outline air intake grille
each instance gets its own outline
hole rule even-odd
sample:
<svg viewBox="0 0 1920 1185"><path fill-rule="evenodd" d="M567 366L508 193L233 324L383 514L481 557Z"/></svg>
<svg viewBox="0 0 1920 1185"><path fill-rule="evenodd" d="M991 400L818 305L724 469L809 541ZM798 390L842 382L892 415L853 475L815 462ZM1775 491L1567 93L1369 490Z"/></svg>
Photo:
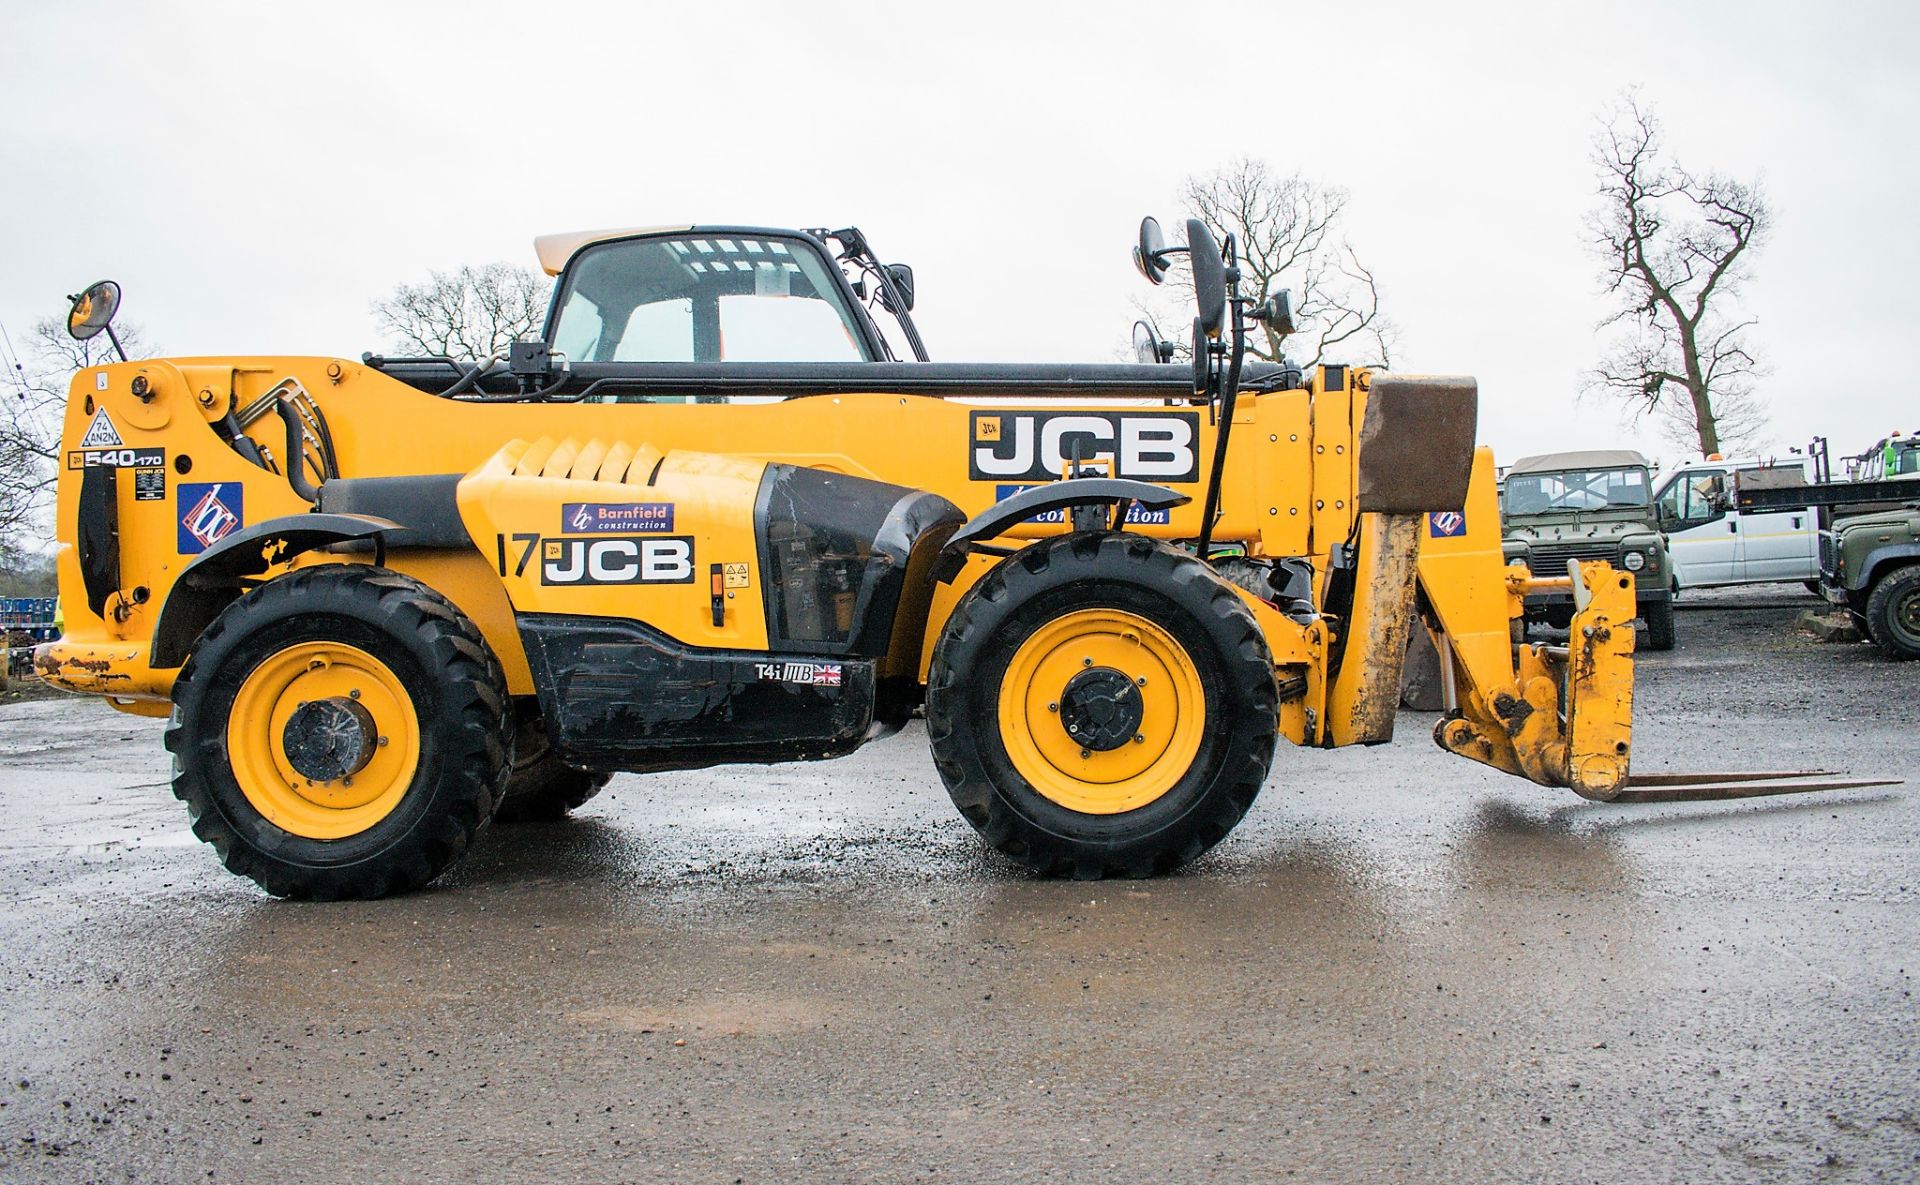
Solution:
<svg viewBox="0 0 1920 1185"><path fill-rule="evenodd" d="M1566 576L1568 560L1603 560L1618 564L1618 548L1614 543L1583 541L1569 544L1565 543L1534 545L1528 553L1529 570L1536 576Z"/></svg>
<svg viewBox="0 0 1920 1185"><path fill-rule="evenodd" d="M1835 537L1833 531L1822 531L1817 535L1819 568L1822 574L1831 577L1838 577L1837 569Z"/></svg>

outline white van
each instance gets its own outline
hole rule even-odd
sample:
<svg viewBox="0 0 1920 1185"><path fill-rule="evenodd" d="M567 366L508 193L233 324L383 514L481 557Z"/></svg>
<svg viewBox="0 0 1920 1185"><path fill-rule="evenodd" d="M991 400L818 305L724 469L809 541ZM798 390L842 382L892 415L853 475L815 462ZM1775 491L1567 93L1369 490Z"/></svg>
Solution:
<svg viewBox="0 0 1920 1185"><path fill-rule="evenodd" d="M1674 590L1750 583L1818 581L1816 515L1808 508L1742 514L1732 502L1732 479L1736 478L1769 485L1811 483L1814 479L1812 459L1800 455L1777 459L1746 458L1687 460L1661 477L1654 500L1667 547Z"/></svg>

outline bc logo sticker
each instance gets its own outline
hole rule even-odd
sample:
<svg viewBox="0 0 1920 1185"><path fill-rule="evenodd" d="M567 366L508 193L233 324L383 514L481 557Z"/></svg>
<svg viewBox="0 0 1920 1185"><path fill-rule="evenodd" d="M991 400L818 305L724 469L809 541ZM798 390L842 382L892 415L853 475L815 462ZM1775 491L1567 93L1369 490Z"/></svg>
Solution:
<svg viewBox="0 0 1920 1185"><path fill-rule="evenodd" d="M674 505L669 503L590 504L581 503L563 503L560 534L595 534L672 533L674 521Z"/></svg>
<svg viewBox="0 0 1920 1185"><path fill-rule="evenodd" d="M243 486L236 482L218 483L182 483L178 488L177 504L181 509L178 527L178 553L197 554L214 545L244 524Z"/></svg>
<svg viewBox="0 0 1920 1185"><path fill-rule="evenodd" d="M1430 537L1441 538L1464 536L1466 529L1466 519L1464 513L1459 511L1429 512L1429 529Z"/></svg>

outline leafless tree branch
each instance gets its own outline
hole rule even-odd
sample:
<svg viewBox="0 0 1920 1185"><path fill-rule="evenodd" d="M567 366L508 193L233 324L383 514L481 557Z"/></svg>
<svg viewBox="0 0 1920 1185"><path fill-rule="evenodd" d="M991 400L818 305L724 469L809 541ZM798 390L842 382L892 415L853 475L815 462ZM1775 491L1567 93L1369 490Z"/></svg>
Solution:
<svg viewBox="0 0 1920 1185"><path fill-rule="evenodd" d="M1652 415L1688 445L1707 455L1737 447L1763 430L1766 414L1751 385L1766 369L1746 338L1756 321L1729 316L1725 306L1737 297L1750 272L1751 253L1767 234L1772 218L1761 185L1710 174L1701 178L1664 156L1658 119L1630 90L1603 119L1592 156L1601 179L1598 204L1589 219L1590 244L1603 265L1603 288L1618 303L1599 325L1617 331L1586 386L1624 399L1639 415Z"/></svg>
<svg viewBox="0 0 1920 1185"><path fill-rule="evenodd" d="M463 266L453 273L432 272L426 283L399 285L389 297L372 302L376 318L399 352L478 360L505 352L512 341L538 333L544 321L552 282L531 269L498 262L479 266Z"/></svg>
<svg viewBox="0 0 1920 1185"><path fill-rule="evenodd" d="M24 537L43 537L47 532L46 513L58 472L56 462L70 383L75 371L117 359L105 334L83 342L68 336L63 319L43 318L32 325L24 352L13 373L0 380L0 461L0 546L19 547ZM131 359L152 355L138 325L116 324L115 331Z"/></svg>
<svg viewBox="0 0 1920 1185"><path fill-rule="evenodd" d="M1188 216L1201 219L1222 242L1230 234L1238 245L1242 292L1257 296L1274 286L1291 289L1296 332L1284 336L1265 326L1249 337L1249 355L1274 362L1290 356L1308 368L1326 362L1387 365L1397 336L1394 325L1381 313L1379 283L1337 232L1349 198L1344 189L1322 185L1299 174L1277 175L1263 162L1243 157L1213 172L1187 179L1180 195ZM1174 302L1191 307L1191 278L1182 270L1170 284L1171 298L1142 305L1152 320L1173 330L1192 316ZM1170 334L1178 344L1185 336L1176 330Z"/></svg>

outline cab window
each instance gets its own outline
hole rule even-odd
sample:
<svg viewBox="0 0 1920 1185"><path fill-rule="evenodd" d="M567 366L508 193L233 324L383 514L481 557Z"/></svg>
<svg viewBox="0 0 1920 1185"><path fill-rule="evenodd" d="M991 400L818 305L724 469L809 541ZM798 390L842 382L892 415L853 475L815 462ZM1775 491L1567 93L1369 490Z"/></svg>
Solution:
<svg viewBox="0 0 1920 1185"><path fill-rule="evenodd" d="M1667 496L1663 496L1663 505L1671 505L1674 510L1673 517L1682 523L1692 524L1708 522L1724 515L1728 507L1727 475L1725 470L1693 470L1681 476L1669 487L1668 496L1675 498L1675 502L1669 504Z"/></svg>
<svg viewBox="0 0 1920 1185"><path fill-rule="evenodd" d="M555 348L573 362L790 362L871 360L853 312L844 302L828 261L806 240L776 236L689 234L613 241L584 248L570 266L552 337Z"/></svg>

